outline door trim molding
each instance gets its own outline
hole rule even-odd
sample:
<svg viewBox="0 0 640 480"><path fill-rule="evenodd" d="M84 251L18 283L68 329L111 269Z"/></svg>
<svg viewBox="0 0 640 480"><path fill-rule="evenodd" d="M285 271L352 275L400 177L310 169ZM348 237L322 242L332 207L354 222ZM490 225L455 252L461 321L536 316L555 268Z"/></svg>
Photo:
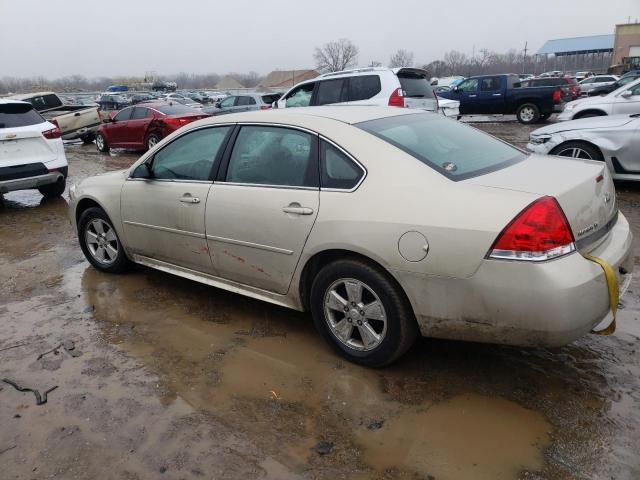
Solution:
<svg viewBox="0 0 640 480"><path fill-rule="evenodd" d="M238 240L210 235L205 235L208 240L218 241L218 242L231 244L249 247L282 254L287 255L291 255L294 253L292 250L284 249L272 246L260 244Z"/></svg>
<svg viewBox="0 0 640 480"><path fill-rule="evenodd" d="M146 224L137 222L129 221L124 220L123 223L129 225L135 226L172 233L189 236L197 238L205 239L206 235L202 233L193 232L165 227Z"/></svg>

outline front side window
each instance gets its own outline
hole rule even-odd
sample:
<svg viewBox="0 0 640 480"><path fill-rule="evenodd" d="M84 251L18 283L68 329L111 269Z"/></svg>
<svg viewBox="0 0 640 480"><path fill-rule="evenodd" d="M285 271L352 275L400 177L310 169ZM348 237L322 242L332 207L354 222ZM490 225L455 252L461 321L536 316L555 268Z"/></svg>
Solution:
<svg viewBox="0 0 640 480"><path fill-rule="evenodd" d="M356 186L364 174L363 170L357 165L346 155L336 147L322 140L321 145L321 188L340 189L350 190Z"/></svg>
<svg viewBox="0 0 640 480"><path fill-rule="evenodd" d="M117 114L115 116L113 120L117 122L125 121L130 119L133 109L134 108L126 108L121 111Z"/></svg>
<svg viewBox="0 0 640 480"><path fill-rule="evenodd" d="M343 101L343 88L345 84L345 79L335 79L333 80L328 80L319 82L316 103L318 105L324 105L338 103Z"/></svg>
<svg viewBox="0 0 640 480"><path fill-rule="evenodd" d="M467 93L470 92L476 92L478 87L478 79L469 79L464 81L459 84L458 89L461 92Z"/></svg>
<svg viewBox="0 0 640 480"><path fill-rule="evenodd" d="M229 97L221 101L220 106L220 108L229 108L234 106L236 101L237 97Z"/></svg>
<svg viewBox="0 0 640 480"><path fill-rule="evenodd" d="M356 126L393 145L452 180L460 180L484 174L510 165L524 159L526 155L519 150L476 129L438 115L420 114L412 114L384 118L360 123Z"/></svg>
<svg viewBox="0 0 640 480"><path fill-rule="evenodd" d="M637 96L640 95L640 84L638 84L630 89L633 96Z"/></svg>
<svg viewBox="0 0 640 480"><path fill-rule="evenodd" d="M243 126L238 135L230 158L225 181L235 183L298 187L309 186L317 186L317 167L315 151L315 136L301 131L282 127L260 126Z"/></svg>
<svg viewBox="0 0 640 480"><path fill-rule="evenodd" d="M154 155L152 163L152 178L163 180L190 180L205 181L209 180L214 163L227 136L232 127L228 126L200 129L183 135L164 147Z"/></svg>
<svg viewBox="0 0 640 480"><path fill-rule="evenodd" d="M363 76L357 76L349 78L349 86L348 101L353 101L366 100L371 98L378 94L381 90L381 83L378 75L367 75Z"/></svg>
<svg viewBox="0 0 640 480"><path fill-rule="evenodd" d="M286 99L286 107L304 107L310 105L312 95L315 83L310 83L301 86L293 90Z"/></svg>

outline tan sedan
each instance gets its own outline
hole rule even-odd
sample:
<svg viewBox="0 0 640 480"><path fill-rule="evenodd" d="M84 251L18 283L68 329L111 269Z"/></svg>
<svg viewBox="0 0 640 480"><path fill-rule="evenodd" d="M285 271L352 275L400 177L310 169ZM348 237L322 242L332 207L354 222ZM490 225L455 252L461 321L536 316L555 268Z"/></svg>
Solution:
<svg viewBox="0 0 640 480"><path fill-rule="evenodd" d="M610 301L602 268L581 256L587 252L608 262L622 279L631 277L631 233L625 217L618 212L612 180L604 163L530 155L479 131L439 115L409 109L341 106L241 113L194 122L163 140L129 169L89 178L71 188L70 214L87 260L100 271L120 273L134 262L220 288L312 314L317 329L339 351L352 361L375 366L388 364L405 352L419 333L425 336L520 345L562 345L587 333L608 317Z"/></svg>

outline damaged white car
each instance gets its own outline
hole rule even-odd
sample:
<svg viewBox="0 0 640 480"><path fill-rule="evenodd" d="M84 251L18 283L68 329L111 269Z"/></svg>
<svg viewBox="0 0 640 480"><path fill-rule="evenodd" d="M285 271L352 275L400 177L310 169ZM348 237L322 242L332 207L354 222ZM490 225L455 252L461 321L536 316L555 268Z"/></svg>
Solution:
<svg viewBox="0 0 640 480"><path fill-rule="evenodd" d="M603 161L607 164L614 179L623 180L640 180L640 120L640 113L629 115L617 115L602 117L588 118L549 125L531 132L527 148L530 152Z"/></svg>

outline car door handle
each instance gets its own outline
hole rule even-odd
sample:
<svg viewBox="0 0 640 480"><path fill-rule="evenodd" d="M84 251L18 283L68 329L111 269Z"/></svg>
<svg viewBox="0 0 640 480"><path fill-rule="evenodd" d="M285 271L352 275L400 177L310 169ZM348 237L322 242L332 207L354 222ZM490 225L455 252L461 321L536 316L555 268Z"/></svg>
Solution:
<svg viewBox="0 0 640 480"><path fill-rule="evenodd" d="M470 93L469 98L474 98L478 95L472 94L471 94Z"/></svg>
<svg viewBox="0 0 640 480"><path fill-rule="evenodd" d="M495 94L493 94L493 96L497 96L495 97L500 96L502 95L499 93Z"/></svg>
<svg viewBox="0 0 640 480"><path fill-rule="evenodd" d="M293 203L288 206L283 207L282 211L286 213L288 213L300 215L309 215L313 214L314 210L311 208L299 206L301 205L297 203Z"/></svg>
<svg viewBox="0 0 640 480"><path fill-rule="evenodd" d="M191 195L187 194L180 198L180 202L185 203L196 204L200 203L200 199L197 197L192 197Z"/></svg>

